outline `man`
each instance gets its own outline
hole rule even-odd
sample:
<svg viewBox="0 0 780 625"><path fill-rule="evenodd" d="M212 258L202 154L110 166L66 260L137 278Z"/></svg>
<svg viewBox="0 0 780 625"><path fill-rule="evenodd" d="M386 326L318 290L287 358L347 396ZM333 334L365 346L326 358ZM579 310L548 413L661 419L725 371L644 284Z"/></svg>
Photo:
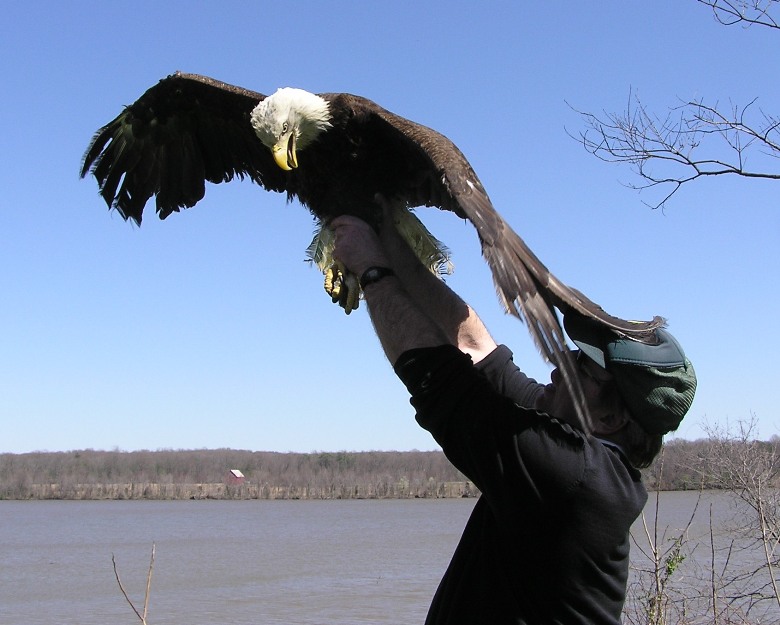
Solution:
<svg viewBox="0 0 780 625"><path fill-rule="evenodd" d="M387 207L380 236L363 221L346 215L331 222L336 234L335 256L351 271L360 277L369 313L384 351L410 393L418 424L430 431L452 463L478 487L482 493L433 600L426 623L480 625L562 623L618 624L625 596L628 567L630 526L643 509L647 496L636 467L647 466L660 449L663 434L676 428L694 398L695 374L679 346L667 332L659 330L657 346L614 340L583 318L565 315L565 329L580 348L579 371L594 431L581 432L574 406L555 369L545 387L526 377L512 362L512 353L504 346L498 346L472 309L419 262L388 222L392 218Z"/></svg>

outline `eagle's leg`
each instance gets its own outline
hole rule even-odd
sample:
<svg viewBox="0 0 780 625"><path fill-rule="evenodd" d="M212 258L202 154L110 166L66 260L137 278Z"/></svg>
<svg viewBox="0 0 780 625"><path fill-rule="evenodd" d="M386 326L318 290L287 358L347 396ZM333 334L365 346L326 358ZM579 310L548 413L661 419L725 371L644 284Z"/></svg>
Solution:
<svg viewBox="0 0 780 625"><path fill-rule="evenodd" d="M312 241L307 249L307 256L324 274L324 288L334 303L338 303L348 315L358 307L361 293L358 277L347 272L343 265L333 259L333 249L335 241L334 233L325 223L319 222ZM452 266L447 248L431 234L417 217L401 203L393 207L393 224L425 266L437 275L451 274Z"/></svg>
<svg viewBox="0 0 780 625"><path fill-rule="evenodd" d="M357 276L347 271L343 264L338 261L336 261L325 269L324 276L325 275L324 287L334 303L338 303L344 310L346 314L350 314L351 312L359 307L359 303L360 289Z"/></svg>
<svg viewBox="0 0 780 625"><path fill-rule="evenodd" d="M335 242L335 233L325 224L321 222L317 226L313 239L306 251L308 259L315 264L322 272L324 276L324 288L334 303L338 303L348 314L359 307L360 290L358 278L347 271L344 266L333 258L333 250Z"/></svg>

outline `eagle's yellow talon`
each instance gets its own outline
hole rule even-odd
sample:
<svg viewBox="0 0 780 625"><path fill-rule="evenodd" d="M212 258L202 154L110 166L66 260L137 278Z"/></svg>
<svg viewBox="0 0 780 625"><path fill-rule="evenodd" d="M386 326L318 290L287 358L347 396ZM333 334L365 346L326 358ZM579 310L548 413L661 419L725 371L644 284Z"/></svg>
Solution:
<svg viewBox="0 0 780 625"><path fill-rule="evenodd" d="M331 298L332 302L336 303L344 309L346 314L350 314L351 312L359 307L360 288L358 282L357 277L347 271L343 265L337 261L325 270L324 275L325 276L324 285L325 290Z"/></svg>
<svg viewBox="0 0 780 625"><path fill-rule="evenodd" d="M347 295L344 307L345 313L348 314L359 307L360 293L360 288L357 276L351 273L347 272L341 276L347 292Z"/></svg>
<svg viewBox="0 0 780 625"><path fill-rule="evenodd" d="M337 302L339 306L343 308L348 315L350 311L347 309L347 304L349 296L349 290L346 284L343 283L343 278L341 278L342 282L339 297Z"/></svg>
<svg viewBox="0 0 780 625"><path fill-rule="evenodd" d="M327 293L332 296L334 288L336 269L335 265L327 268L324 273L325 278L324 283L324 288Z"/></svg>
<svg viewBox="0 0 780 625"><path fill-rule="evenodd" d="M345 292L346 291L342 292L341 284L338 284L334 289L331 295L331 299L332 303L341 304L340 302Z"/></svg>
<svg viewBox="0 0 780 625"><path fill-rule="evenodd" d="M342 286L341 278L337 277L334 281L331 290L329 294L333 303L338 302L341 296Z"/></svg>

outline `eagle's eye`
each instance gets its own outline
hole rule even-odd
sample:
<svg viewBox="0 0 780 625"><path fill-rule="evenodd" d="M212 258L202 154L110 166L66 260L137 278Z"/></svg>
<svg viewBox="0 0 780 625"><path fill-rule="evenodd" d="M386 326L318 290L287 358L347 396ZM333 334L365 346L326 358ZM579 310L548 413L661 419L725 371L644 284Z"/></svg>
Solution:
<svg viewBox="0 0 780 625"><path fill-rule="evenodd" d="M288 122L284 122L282 126L282 132L285 133L288 131L289 126Z"/></svg>

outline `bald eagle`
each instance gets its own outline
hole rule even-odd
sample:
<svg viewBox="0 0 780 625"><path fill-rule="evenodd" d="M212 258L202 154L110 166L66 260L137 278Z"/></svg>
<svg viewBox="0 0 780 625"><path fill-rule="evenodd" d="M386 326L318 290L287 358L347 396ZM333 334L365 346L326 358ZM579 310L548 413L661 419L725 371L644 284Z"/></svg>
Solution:
<svg viewBox="0 0 780 625"><path fill-rule="evenodd" d="M480 180L460 150L442 134L390 112L366 98L344 93L313 94L299 89L282 88L269 97L207 77L178 72L159 81L95 134L84 156L80 175L94 174L106 204L140 225L146 203L154 194L159 218L192 206L205 196L205 182L219 183L246 177L270 191L287 193L288 200L296 198L323 224L340 214L356 215L377 226L382 217L378 193L404 208L431 206L450 211L474 224L485 259L491 270L498 295L507 311L525 321L536 344L545 357L560 367L583 422L588 420L583 398L555 307L564 313L571 308L624 336L641 340L664 322L659 316L648 322L627 321L607 314L603 309L553 276L494 208ZM446 254L427 254L434 266L446 261Z"/></svg>

